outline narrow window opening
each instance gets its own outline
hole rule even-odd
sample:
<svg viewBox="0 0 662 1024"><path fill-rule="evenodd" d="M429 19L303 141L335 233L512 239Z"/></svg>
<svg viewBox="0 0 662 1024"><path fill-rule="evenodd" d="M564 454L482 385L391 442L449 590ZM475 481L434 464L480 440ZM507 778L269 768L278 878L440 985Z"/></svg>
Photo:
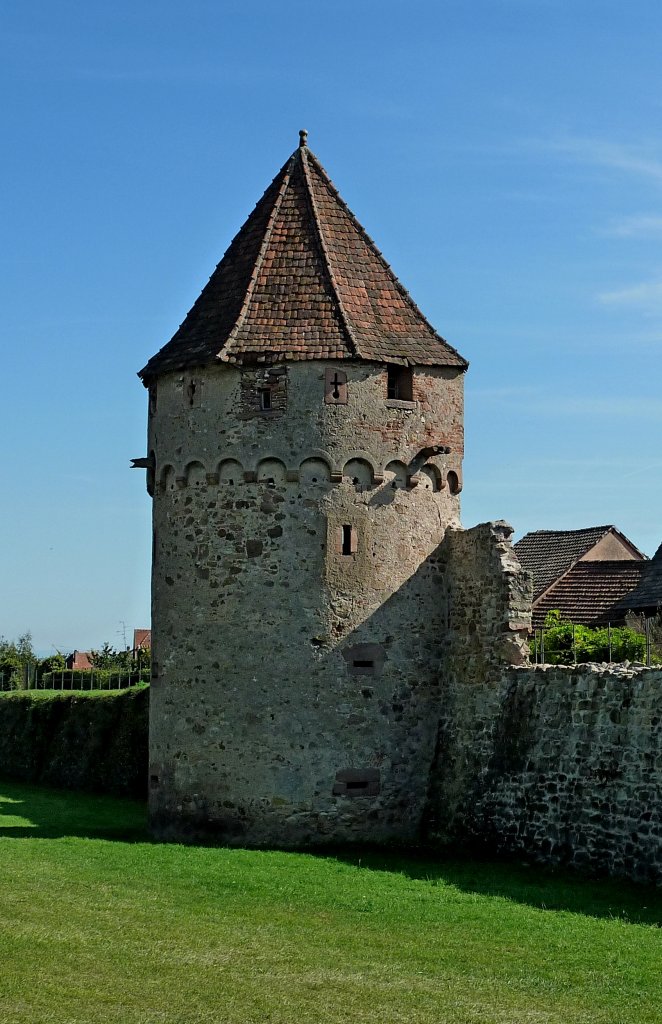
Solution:
<svg viewBox="0 0 662 1024"><path fill-rule="evenodd" d="M195 380L190 380L187 386L187 395L190 407L194 405L194 397L196 392L197 386Z"/></svg>
<svg viewBox="0 0 662 1024"><path fill-rule="evenodd" d="M411 368L389 365L387 368L387 398L391 400L413 401L413 376Z"/></svg>
<svg viewBox="0 0 662 1024"><path fill-rule="evenodd" d="M354 668L363 669L374 670L374 660L362 660L354 659L353 664Z"/></svg>
<svg viewBox="0 0 662 1024"><path fill-rule="evenodd" d="M352 780L345 783L347 791L367 790L369 784L367 780Z"/></svg>
<svg viewBox="0 0 662 1024"><path fill-rule="evenodd" d="M270 388L260 388L258 392L259 396L260 408L263 411L270 411L273 409L272 400L272 393Z"/></svg>
<svg viewBox="0 0 662 1024"><path fill-rule="evenodd" d="M325 372L325 404L347 404L347 374L343 371L328 366Z"/></svg>
<svg viewBox="0 0 662 1024"><path fill-rule="evenodd" d="M343 555L348 555L352 554L352 529L351 525L342 525L342 546L341 550Z"/></svg>

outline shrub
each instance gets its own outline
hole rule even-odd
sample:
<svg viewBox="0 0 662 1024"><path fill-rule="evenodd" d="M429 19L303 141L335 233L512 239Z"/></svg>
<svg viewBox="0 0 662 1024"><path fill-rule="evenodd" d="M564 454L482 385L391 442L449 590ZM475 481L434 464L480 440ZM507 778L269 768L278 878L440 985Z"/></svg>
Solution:
<svg viewBox="0 0 662 1024"><path fill-rule="evenodd" d="M0 694L0 773L16 780L117 795L145 798L147 786L149 687L143 687L112 693L65 693L50 691L17 691Z"/></svg>
<svg viewBox="0 0 662 1024"><path fill-rule="evenodd" d="M86 669L46 671L38 678L37 685L39 689L64 690L116 690L135 685L141 682L145 683L149 682L149 669L138 671L119 670L115 669Z"/></svg>
<svg viewBox="0 0 662 1024"><path fill-rule="evenodd" d="M640 633L628 627L592 628L561 619L560 612L551 610L545 619L544 634L544 649L545 661L549 664L565 664L595 662L614 662L633 661L644 662L646 655L646 638ZM540 640L533 639L530 644L531 654L540 653Z"/></svg>

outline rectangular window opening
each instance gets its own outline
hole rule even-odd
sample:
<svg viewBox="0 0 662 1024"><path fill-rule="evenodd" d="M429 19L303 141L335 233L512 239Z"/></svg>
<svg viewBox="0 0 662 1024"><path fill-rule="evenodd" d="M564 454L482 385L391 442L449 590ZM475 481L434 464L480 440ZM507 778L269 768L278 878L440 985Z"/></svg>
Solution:
<svg viewBox="0 0 662 1024"><path fill-rule="evenodd" d="M413 401L413 374L411 368L392 365L387 366L387 398L391 400Z"/></svg>
<svg viewBox="0 0 662 1024"><path fill-rule="evenodd" d="M260 388L258 392L259 396L260 408L263 411L271 411L273 407L272 402L272 394L270 388Z"/></svg>
<svg viewBox="0 0 662 1024"><path fill-rule="evenodd" d="M377 796L380 791L380 775L377 769L367 768L369 769L344 769L337 772L331 795L350 797L364 797Z"/></svg>
<svg viewBox="0 0 662 1024"><path fill-rule="evenodd" d="M358 669L369 670L373 670L375 664L373 660L359 660L355 659L353 662L353 667Z"/></svg>
<svg viewBox="0 0 662 1024"><path fill-rule="evenodd" d="M352 548L352 529L351 525L342 525L342 546L341 550L343 555L349 555L353 553Z"/></svg>

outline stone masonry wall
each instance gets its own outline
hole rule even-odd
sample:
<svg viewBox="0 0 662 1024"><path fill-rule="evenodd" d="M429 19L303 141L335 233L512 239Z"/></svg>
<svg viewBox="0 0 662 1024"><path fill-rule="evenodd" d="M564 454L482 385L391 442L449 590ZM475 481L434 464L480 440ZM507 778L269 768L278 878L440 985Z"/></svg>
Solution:
<svg viewBox="0 0 662 1024"><path fill-rule="evenodd" d="M438 733L424 829L428 841L468 843L528 860L573 866L648 881L662 882L662 670L627 666L588 665L571 668L526 665L524 634L530 602L530 581L520 568L509 544L510 528L504 523L491 523L466 531L448 530L439 554L445 571L449 631L441 678Z"/></svg>
<svg viewBox="0 0 662 1024"><path fill-rule="evenodd" d="M493 671L488 680L475 685L448 679L441 691L444 708L440 723L428 821L429 836L439 841L466 841L532 861L560 864L659 883L662 879L662 670L591 665L574 668L545 667L509 668Z"/></svg>
<svg viewBox="0 0 662 1024"><path fill-rule="evenodd" d="M445 572L445 597L447 613L447 629L444 641L444 672L468 682L482 680L491 666L501 664L526 664L528 660L527 636L531 621L532 582L529 574L522 569L509 541L514 529L504 521L483 523L468 530L453 528L446 532L440 552Z"/></svg>
<svg viewBox="0 0 662 1024"><path fill-rule="evenodd" d="M153 829L163 837L210 833L228 843L294 845L353 840L417 840L436 734L443 608L437 550L448 525L458 523L462 446L462 378L459 371L415 370L412 401L388 399L386 366L304 362L277 367L210 367L187 376L172 374L159 378L150 421L149 446L155 464L153 586L153 676L150 716L150 804ZM345 377L336 402L332 381L340 369Z"/></svg>

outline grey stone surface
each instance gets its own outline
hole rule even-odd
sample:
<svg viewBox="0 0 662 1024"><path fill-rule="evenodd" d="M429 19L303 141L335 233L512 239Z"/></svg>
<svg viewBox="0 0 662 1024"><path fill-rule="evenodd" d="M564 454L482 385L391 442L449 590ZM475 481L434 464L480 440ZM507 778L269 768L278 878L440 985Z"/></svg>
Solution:
<svg viewBox="0 0 662 1024"><path fill-rule="evenodd" d="M259 371L226 367L202 369L191 378L172 374L159 379L150 417L149 448L155 459L153 590L153 678L150 739L151 811L153 827L162 836L213 834L229 843L294 845L343 840L412 840L418 836L435 742L443 609L437 549L448 525L459 525L459 497L447 484L448 473L462 474L462 374L456 370L426 369L414 373L414 400L403 409L386 406L386 367L368 364L347 365L346 405L326 402L328 364L305 362ZM380 780L363 797L356 786L340 786L338 772L378 771ZM269 410L260 410L260 389L270 386L277 392ZM423 447L448 446L450 452L415 460Z"/></svg>
<svg viewBox="0 0 662 1024"><path fill-rule="evenodd" d="M229 844L297 846L346 841L467 842L532 860L567 864L648 881L662 880L660 816L662 670L598 666L567 669L528 666L526 639L531 617L531 580L511 550L509 524L495 521L464 531L459 522L462 446L462 377L453 370L416 370L412 402L387 401L385 367L345 363L342 402L329 402L329 364L308 362L264 369L208 368L192 376L164 375L150 391L148 487L154 491L153 628L154 673L150 717L150 805L153 828L160 837L214 836ZM263 390L273 391L263 409Z"/></svg>
<svg viewBox="0 0 662 1024"><path fill-rule="evenodd" d="M572 866L657 883L662 880L662 719L661 712L662 670L619 666L589 665L574 669L553 667L495 668L479 683L448 676L442 685L440 722L428 815L428 838L438 842L469 841L531 861Z"/></svg>

